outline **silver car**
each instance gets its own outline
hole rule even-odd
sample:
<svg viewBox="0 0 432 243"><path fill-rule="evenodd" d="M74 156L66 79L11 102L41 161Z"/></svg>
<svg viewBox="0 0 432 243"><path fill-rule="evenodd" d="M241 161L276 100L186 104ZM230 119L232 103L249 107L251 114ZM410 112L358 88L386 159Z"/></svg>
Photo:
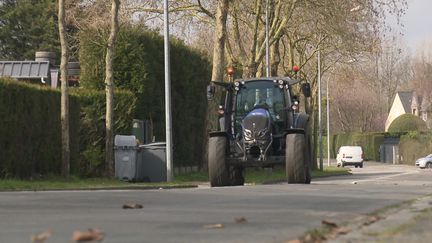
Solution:
<svg viewBox="0 0 432 243"><path fill-rule="evenodd" d="M427 168L432 169L432 154L430 154L425 157L424 157L417 159L415 163L416 167L423 168Z"/></svg>

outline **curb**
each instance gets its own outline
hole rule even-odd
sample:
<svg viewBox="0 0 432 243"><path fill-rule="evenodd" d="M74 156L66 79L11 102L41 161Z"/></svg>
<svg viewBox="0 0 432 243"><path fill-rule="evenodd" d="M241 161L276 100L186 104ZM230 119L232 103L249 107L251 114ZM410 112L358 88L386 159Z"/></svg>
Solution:
<svg viewBox="0 0 432 243"><path fill-rule="evenodd" d="M166 186L137 186L115 187L108 187L86 188L82 188L52 189L18 189L4 190L0 190L0 192L39 192L60 191L94 191L115 190L152 190L173 189L181 189L194 188L198 188L198 185L192 184L194 185L188 185Z"/></svg>

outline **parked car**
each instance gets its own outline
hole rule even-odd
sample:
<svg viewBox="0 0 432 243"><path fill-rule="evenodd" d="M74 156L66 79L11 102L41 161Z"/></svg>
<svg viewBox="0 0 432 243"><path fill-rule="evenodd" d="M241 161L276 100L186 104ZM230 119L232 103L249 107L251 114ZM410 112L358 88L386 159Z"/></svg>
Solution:
<svg viewBox="0 0 432 243"><path fill-rule="evenodd" d="M425 157L424 157L417 159L415 163L416 167L423 168L421 169L427 168L432 169L432 154L430 154Z"/></svg>
<svg viewBox="0 0 432 243"><path fill-rule="evenodd" d="M363 166L363 160L364 156L363 151L361 146L341 146L338 151L337 157L336 158L338 167L342 166L343 167L349 165L355 166L355 168L359 167L362 168Z"/></svg>

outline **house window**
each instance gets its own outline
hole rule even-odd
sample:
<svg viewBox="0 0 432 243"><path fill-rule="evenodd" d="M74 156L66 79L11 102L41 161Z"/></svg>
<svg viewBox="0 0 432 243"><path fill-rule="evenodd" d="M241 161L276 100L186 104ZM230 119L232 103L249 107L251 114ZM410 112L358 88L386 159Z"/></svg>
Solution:
<svg viewBox="0 0 432 243"><path fill-rule="evenodd" d="M412 114L416 115L416 109L413 109L412 112Z"/></svg>
<svg viewBox="0 0 432 243"><path fill-rule="evenodd" d="M427 121L427 112L423 112L422 117L423 120L426 121Z"/></svg>

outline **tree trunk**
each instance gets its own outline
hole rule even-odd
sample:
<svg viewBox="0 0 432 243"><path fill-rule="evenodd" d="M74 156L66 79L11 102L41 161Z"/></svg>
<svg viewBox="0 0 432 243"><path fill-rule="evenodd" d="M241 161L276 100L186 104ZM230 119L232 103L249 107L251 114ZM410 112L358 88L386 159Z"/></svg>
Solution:
<svg viewBox="0 0 432 243"><path fill-rule="evenodd" d="M278 76L278 68L281 60L280 58L279 39L275 41L274 46L273 44L270 48L270 56L271 70L271 74L270 76L274 77Z"/></svg>
<svg viewBox="0 0 432 243"><path fill-rule="evenodd" d="M224 63L225 55L224 57L225 52L226 30L226 25L229 6L229 0L219 0L216 12L215 36L214 41L213 59L212 78L213 81L223 81L225 67Z"/></svg>
<svg viewBox="0 0 432 243"><path fill-rule="evenodd" d="M62 169L61 174L65 177L69 177L70 171L70 158L69 117L69 108L68 85L68 72L67 68L68 64L68 43L66 38L65 29L65 5L64 0L59 0L58 18L59 34L61 46L61 62L60 66L61 78L61 122L62 144Z"/></svg>
<svg viewBox="0 0 432 243"><path fill-rule="evenodd" d="M114 169L114 156L113 149L114 125L113 116L114 118L113 110L114 96L113 89L114 91L113 72L113 62L115 43L118 31L118 14L119 10L120 0L112 0L111 15L111 26L110 35L108 41L106 57L106 75L105 79L106 91L106 144L105 149L106 151L105 172L107 176L113 176Z"/></svg>
<svg viewBox="0 0 432 243"><path fill-rule="evenodd" d="M229 8L229 4L230 0L219 0L217 6L215 18L215 33L212 65L212 74L211 81L218 81L222 82L224 80L225 64L225 52L226 32L227 34L226 25L228 12ZM207 106L206 125L206 129L205 133L206 135L203 139L203 152L203 161L202 168L207 170L208 160L207 162L208 148L208 140L207 135L209 131L213 131L217 129L218 119L215 108L219 105L222 92L220 88L216 86L216 91L214 99L208 102Z"/></svg>

